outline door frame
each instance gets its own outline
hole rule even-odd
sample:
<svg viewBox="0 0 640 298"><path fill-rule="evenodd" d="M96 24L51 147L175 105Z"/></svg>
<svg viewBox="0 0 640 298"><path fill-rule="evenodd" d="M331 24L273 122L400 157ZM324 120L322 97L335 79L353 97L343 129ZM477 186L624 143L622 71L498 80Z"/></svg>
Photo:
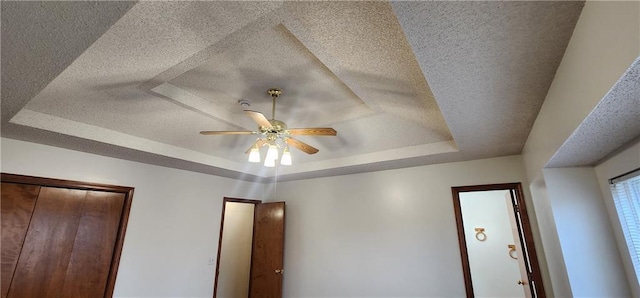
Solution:
<svg viewBox="0 0 640 298"><path fill-rule="evenodd" d="M114 289L122 250L132 202L134 190L134 187L129 187L87 182L68 180L49 178L30 176L6 173L0 173L0 180L3 182L61 188L120 193L125 195L119 226L111 262L109 273L105 289L104 297L112 297Z"/></svg>
<svg viewBox="0 0 640 298"><path fill-rule="evenodd" d="M536 251L532 232L524 198L521 182L515 183L509 183L452 187L453 202L458 234L459 243L466 291L468 298L474 298L470 268L464 230L462 214L460 203L459 194L463 192L492 191L490 190L509 190L515 192L515 197L519 210L516 211L521 215L522 227L521 227L526 245L522 245L526 248L529 259L529 263L531 266L531 278L534 282L537 297L542 298L546 297Z"/></svg>
<svg viewBox="0 0 640 298"><path fill-rule="evenodd" d="M213 298L217 297L218 280L221 252L222 239L223 235L224 225L225 211L227 202L246 203L255 205L263 203L261 200L257 200L247 199L228 197L223 197L223 204L222 208L220 230L219 234L218 247L216 261L216 267L214 277L214 283ZM255 215L255 208L254 210L254 217Z"/></svg>

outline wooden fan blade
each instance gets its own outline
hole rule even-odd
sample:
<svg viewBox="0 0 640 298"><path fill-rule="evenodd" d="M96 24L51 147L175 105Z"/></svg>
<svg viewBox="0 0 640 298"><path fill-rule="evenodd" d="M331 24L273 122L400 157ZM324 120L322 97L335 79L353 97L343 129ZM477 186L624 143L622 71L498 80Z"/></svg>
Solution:
<svg viewBox="0 0 640 298"><path fill-rule="evenodd" d="M250 131L201 131L200 134L205 135L239 135L254 134L254 132Z"/></svg>
<svg viewBox="0 0 640 298"><path fill-rule="evenodd" d="M336 136L337 132L332 128L296 128L292 129L288 129L290 135L310 135L329 136Z"/></svg>
<svg viewBox="0 0 640 298"><path fill-rule="evenodd" d="M291 138L287 138L286 143L287 141L287 144L292 146L308 154L314 154L318 152L319 150L305 143L295 139Z"/></svg>
<svg viewBox="0 0 640 298"><path fill-rule="evenodd" d="M258 139L252 146L248 148L248 150L244 153L249 154L252 149L256 146L259 148L261 148L267 141L264 139Z"/></svg>
<svg viewBox="0 0 640 298"><path fill-rule="evenodd" d="M272 125L265 116L261 113L256 111L248 110L244 110L246 114L250 116L258 125L269 128L272 128Z"/></svg>

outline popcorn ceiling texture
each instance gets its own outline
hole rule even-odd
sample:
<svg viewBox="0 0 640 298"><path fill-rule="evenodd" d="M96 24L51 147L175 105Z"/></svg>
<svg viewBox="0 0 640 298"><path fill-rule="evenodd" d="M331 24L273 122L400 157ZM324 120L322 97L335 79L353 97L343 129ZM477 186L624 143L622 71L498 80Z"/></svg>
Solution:
<svg viewBox="0 0 640 298"><path fill-rule="evenodd" d="M255 138L248 136L202 137L197 131L252 129L256 127L236 103L238 99L249 98L255 109L270 117L270 99L263 93L271 86L285 89L275 116L293 126L332 126L338 130L338 137L299 137L322 151L312 157L294 151L295 166L280 169L286 180L352 173L519 153L542 103L582 7L582 3L526 2L459 3L455 2L230 2L84 2L2 3L2 136L239 179L257 180L274 175L260 165L246 164L244 152Z"/></svg>
<svg viewBox="0 0 640 298"><path fill-rule="evenodd" d="M292 127L348 125L347 129L341 129L338 138L306 139L322 151L322 155L308 156L303 154L296 156L297 164L310 160L330 159L452 139L431 95L430 104L437 115L432 117L424 113L424 98L413 95L413 83L406 83L408 94L376 104L370 102L390 97L382 92L367 92L366 102L351 91L333 72L348 76L342 62L357 58L364 63L374 64L393 58L399 65L386 71L398 80L406 76L403 69L420 69L410 55L395 57L387 50L383 56L376 46L366 60L349 52L322 52L317 56L301 43L326 39L340 28L306 27L296 16L303 20L310 17L302 12L295 14L287 9L278 11L272 3L266 8L263 3L189 3L151 2L136 6L66 70L28 104L27 109L172 145L240 162L247 159L243 152L255 140L246 136L202 137L196 134L201 130L255 129L255 125L237 105L237 99L248 98L254 102L253 108L270 115L270 99L264 94L267 88L275 86L285 89L276 113ZM390 43L410 54L410 49L404 39L398 22L382 27L388 30L369 30L367 40L379 40L384 44ZM361 19L370 19L384 15L392 21L394 16L389 4L381 3L362 11ZM161 93L171 101L142 90L167 81L183 92ZM207 9L212 15L226 15L225 19L205 25ZM324 7L325 14L333 14L346 7ZM340 35L340 42L347 44L356 33ZM230 14L234 14L236 22L226 23ZM324 63L327 57L333 58L328 67ZM171 100L181 102L177 107ZM405 101L398 108L398 100ZM375 114L370 107L378 108ZM151 73L157 75L149 80ZM182 98L171 97L183 94Z"/></svg>
<svg viewBox="0 0 640 298"><path fill-rule="evenodd" d="M257 125L242 114L242 110L238 108L237 100L241 98L253 99L251 109L264 112L267 117L271 118L272 101L265 91L272 85L281 88L284 92L277 102L276 118L282 120L295 127L309 127L326 126L371 115L373 111L346 86L292 35L284 25L278 25L261 31L220 53L210 55L206 61L200 61L201 65L186 72L171 80L170 83L216 105L216 109L227 110L228 121L237 122L245 119L247 129L254 130Z"/></svg>
<svg viewBox="0 0 640 298"><path fill-rule="evenodd" d="M520 153L543 102L585 2L545 1L510 1L426 2L392 2L393 7L457 144L465 159L472 159Z"/></svg>
<svg viewBox="0 0 640 298"><path fill-rule="evenodd" d="M49 2L45 1L31 2L20 2L2 1L1 6L1 34L2 120L3 136L6 132L5 125L18 111L94 42L133 6L136 2Z"/></svg>
<svg viewBox="0 0 640 298"><path fill-rule="evenodd" d="M592 166L617 149L640 137L640 57L637 58L625 73L565 142L547 163L546 167L569 167ZM640 151L637 156L640 160Z"/></svg>

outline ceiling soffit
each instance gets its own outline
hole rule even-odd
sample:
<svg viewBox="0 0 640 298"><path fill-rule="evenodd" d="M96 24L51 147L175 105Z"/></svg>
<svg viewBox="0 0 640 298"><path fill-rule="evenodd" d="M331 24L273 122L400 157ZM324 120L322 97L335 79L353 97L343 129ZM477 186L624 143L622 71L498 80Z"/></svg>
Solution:
<svg viewBox="0 0 640 298"><path fill-rule="evenodd" d="M541 107L569 41L583 6L584 1L431 1L403 2L392 2L392 6L432 90L454 138L465 159L473 159L520 153Z"/></svg>
<svg viewBox="0 0 640 298"><path fill-rule="evenodd" d="M640 136L640 57L638 57L616 83L556 152L544 167L571 167L594 166L603 160L618 149L636 141Z"/></svg>

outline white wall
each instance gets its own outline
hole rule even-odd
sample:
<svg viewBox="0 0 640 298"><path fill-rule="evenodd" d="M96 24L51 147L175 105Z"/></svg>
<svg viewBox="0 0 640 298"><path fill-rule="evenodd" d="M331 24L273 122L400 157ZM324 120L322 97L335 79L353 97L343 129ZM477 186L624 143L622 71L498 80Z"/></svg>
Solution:
<svg viewBox="0 0 640 298"><path fill-rule="evenodd" d="M217 297L222 298L229 298L248 297L251 261L252 242L254 214L254 209L255 205L250 203L227 202L225 208L223 234L222 239L218 280Z"/></svg>
<svg viewBox="0 0 640 298"><path fill-rule="evenodd" d="M552 156L610 89L623 73L640 54L640 1L587 1L582 12L555 77L523 150L523 156L529 180L533 181L541 174L541 170Z"/></svg>
<svg viewBox="0 0 640 298"><path fill-rule="evenodd" d="M632 263L615 207L609 185L608 180L612 178L640 167L640 142L637 143L618 153L608 159L599 165L595 167L597 177L601 190L605 205L607 209L618 248L627 274L627 278L631 288L634 297L640 297L640 286L635 272Z"/></svg>
<svg viewBox="0 0 640 298"><path fill-rule="evenodd" d="M511 202L505 201L510 191L506 190L462 192L459 195L470 269L475 297L525 297L523 287L516 282L522 279L519 267L518 260L510 257L508 245L515 245L515 241L520 241L513 237L512 227L508 210L508 206L512 208ZM485 228L486 241L479 241L476 237L475 228ZM518 257L518 251L513 255Z"/></svg>
<svg viewBox="0 0 640 298"><path fill-rule="evenodd" d="M640 1L587 1L575 28L571 39L547 95L522 152L528 180L537 184L531 186L533 197L537 210L539 225L555 293L559 297L567 297L572 295L567 270L562 262L567 256L562 254L563 249L560 244L570 242L571 235L556 233L556 222L566 218L564 211L569 212L567 216L576 218L581 216L568 209L562 211L556 210L552 200L546 194L549 184L558 185L563 181L551 181L549 177L543 176L542 170L553 155L593 109L636 58L640 55ZM583 202L575 199L574 203L588 213L594 201L582 207ZM594 228L611 231L611 225L599 218L602 225ZM600 194L600 190L589 188L593 193L587 196L593 200ZM602 248L609 253L615 248L615 243L607 243L608 248ZM601 270L593 264L592 271ZM577 296L582 292L572 294Z"/></svg>
<svg viewBox="0 0 640 298"><path fill-rule="evenodd" d="M604 204L594 168L590 167L582 168L556 168L543 170L549 199L553 212L558 235L572 292L575 297L629 297L631 294L607 211Z"/></svg>
<svg viewBox="0 0 640 298"><path fill-rule="evenodd" d="M520 156L506 157L341 176L278 183L276 196L269 200L284 200L287 204L284 297L464 297L465 291L451 189L455 186L515 182L523 182L525 198L529 202L529 194ZM529 213L533 214L533 207L528 204Z"/></svg>
<svg viewBox="0 0 640 298"><path fill-rule="evenodd" d="M538 227L541 239L541 243L544 249L545 258L547 262L549 275L544 281L548 297L573 297L561 248L552 207L548 196L545 182L542 177L532 183L530 189L536 212L536 216L539 223Z"/></svg>
<svg viewBox="0 0 640 298"><path fill-rule="evenodd" d="M221 214L222 200L224 196L261 199L263 189L261 185L208 175L111 158L53 147L1 138L1 172L9 173L111 184L135 187L132 205L114 295L120 297L211 297L213 292L213 277L216 264L208 264L209 257L216 257Z"/></svg>

